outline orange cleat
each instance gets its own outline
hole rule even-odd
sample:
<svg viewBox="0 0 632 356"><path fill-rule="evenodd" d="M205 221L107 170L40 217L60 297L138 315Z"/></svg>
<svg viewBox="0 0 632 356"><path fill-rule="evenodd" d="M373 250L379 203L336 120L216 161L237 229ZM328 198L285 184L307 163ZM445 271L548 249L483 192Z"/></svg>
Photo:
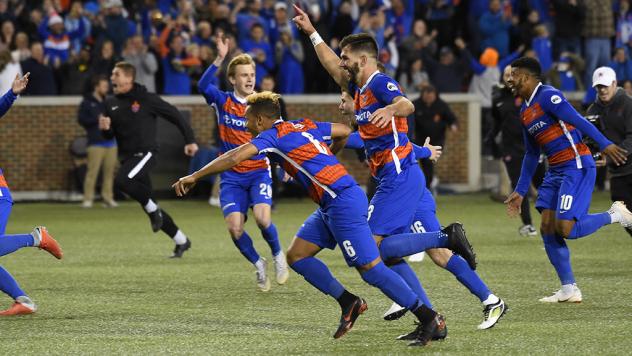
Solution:
<svg viewBox="0 0 632 356"><path fill-rule="evenodd" d="M27 302L21 302L16 300L12 306L4 311L0 311L0 316L5 316L26 315L31 314L36 311L36 307L34 303L27 298L24 299L29 301ZM20 297L17 299L24 298L25 297Z"/></svg>
<svg viewBox="0 0 632 356"><path fill-rule="evenodd" d="M48 252L58 259L62 259L63 253L61 248L56 240L50 235L45 227L37 227L34 229L34 233L38 236L40 241L39 244L39 249L42 249Z"/></svg>

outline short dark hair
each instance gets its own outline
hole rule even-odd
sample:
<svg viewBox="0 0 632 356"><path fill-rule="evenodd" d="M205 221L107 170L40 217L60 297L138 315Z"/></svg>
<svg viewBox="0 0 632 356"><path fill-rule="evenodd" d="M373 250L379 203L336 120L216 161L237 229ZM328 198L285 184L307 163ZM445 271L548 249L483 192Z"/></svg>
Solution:
<svg viewBox="0 0 632 356"><path fill-rule="evenodd" d="M261 92L252 94L247 97L247 103L252 113L264 116L271 119L279 119L281 115L280 111L280 107L279 100L281 96L279 94L273 93L269 91L265 91Z"/></svg>
<svg viewBox="0 0 632 356"><path fill-rule="evenodd" d="M367 52L373 56L377 58L378 52L378 47L377 42L373 36L367 33L359 33L345 36L340 43L339 48L343 49L348 46L351 51L362 51Z"/></svg>
<svg viewBox="0 0 632 356"><path fill-rule="evenodd" d="M132 77L132 79L135 79L136 71L135 67L131 63L123 61L115 63L115 68L119 68L120 69L127 75Z"/></svg>
<svg viewBox="0 0 632 356"><path fill-rule="evenodd" d="M104 75L96 75L91 78L91 89L93 89L97 87L100 83L102 81L110 82L109 81L109 79Z"/></svg>
<svg viewBox="0 0 632 356"><path fill-rule="evenodd" d="M511 65L512 68L520 68L525 70L538 79L541 79L541 68L540 64L538 60L534 58L524 56L517 59L512 62Z"/></svg>

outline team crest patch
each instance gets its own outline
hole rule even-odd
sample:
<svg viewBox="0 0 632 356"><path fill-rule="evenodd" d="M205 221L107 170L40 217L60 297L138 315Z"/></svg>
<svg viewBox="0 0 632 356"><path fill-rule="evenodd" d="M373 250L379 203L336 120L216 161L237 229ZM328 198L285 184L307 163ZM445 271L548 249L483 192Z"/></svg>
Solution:
<svg viewBox="0 0 632 356"><path fill-rule="evenodd" d="M396 85L393 83L389 82L387 85L387 89L390 91L396 91L398 89Z"/></svg>
<svg viewBox="0 0 632 356"><path fill-rule="evenodd" d="M134 101L132 105L131 104L131 108L132 112L137 113L140 109L140 103L139 105L138 101Z"/></svg>
<svg viewBox="0 0 632 356"><path fill-rule="evenodd" d="M553 104L558 104L562 101L561 97L557 95L555 95L551 96L551 99L550 99Z"/></svg>

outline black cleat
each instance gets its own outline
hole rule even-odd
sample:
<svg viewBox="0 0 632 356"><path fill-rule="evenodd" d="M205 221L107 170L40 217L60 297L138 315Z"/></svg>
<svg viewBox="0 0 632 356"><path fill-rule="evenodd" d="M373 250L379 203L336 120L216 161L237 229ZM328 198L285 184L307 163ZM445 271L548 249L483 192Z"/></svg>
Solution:
<svg viewBox="0 0 632 356"><path fill-rule="evenodd" d="M157 209L157 210L151 213L147 213L150 219L151 227L153 232L158 232L161 228L163 224L163 217L162 212L160 208Z"/></svg>
<svg viewBox="0 0 632 356"><path fill-rule="evenodd" d="M180 245L176 245L172 255L168 258L181 258L184 252L191 248L191 241L187 238L186 242L185 243Z"/></svg>
<svg viewBox="0 0 632 356"><path fill-rule="evenodd" d="M447 335L447 329L444 317L437 313L437 314L428 325L419 325L417 329L418 333L416 339L409 343L408 346L427 346L430 342L432 340L444 339Z"/></svg>
<svg viewBox="0 0 632 356"><path fill-rule="evenodd" d="M418 322L414 322L417 326L417 328L413 331L407 334L400 335L397 339L398 340L408 340L406 341L416 340L418 336L422 329L421 324ZM442 340L446 338L447 336L447 327L446 325L443 329L439 330L437 330L434 335L433 333L432 339L433 341ZM442 320L444 320L443 316L440 316Z"/></svg>
<svg viewBox="0 0 632 356"><path fill-rule="evenodd" d="M442 230L448 237L448 248L466 260L470 267L474 270L476 269L476 255L473 249L466 236L465 231L461 223L454 223L449 225L449 226Z"/></svg>
<svg viewBox="0 0 632 356"><path fill-rule="evenodd" d="M345 309L342 313L339 326L333 337L337 339L345 335L353 326L357 318L369 308L365 300L359 297L357 297L352 304Z"/></svg>

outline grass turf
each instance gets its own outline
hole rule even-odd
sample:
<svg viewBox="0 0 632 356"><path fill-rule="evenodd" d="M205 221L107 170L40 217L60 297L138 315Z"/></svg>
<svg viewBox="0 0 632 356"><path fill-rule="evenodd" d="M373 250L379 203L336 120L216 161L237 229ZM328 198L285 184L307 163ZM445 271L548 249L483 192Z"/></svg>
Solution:
<svg viewBox="0 0 632 356"><path fill-rule="evenodd" d="M448 340L433 343L424 350L407 348L404 342L394 340L395 336L413 329L410 314L399 321L387 322L380 318L391 303L379 291L365 284L353 269L347 268L339 251L324 250L320 256L349 290L366 298L370 306L350 333L340 340L331 339L339 319L339 308L336 302L318 292L293 272L286 286L273 285L271 293L260 293L255 290L253 269L237 251L226 233L219 209L210 207L201 201L166 201L161 204L190 237L194 246L181 260L166 259L173 246L163 233L150 233L148 220L136 204L126 203L116 209L95 208L87 210L68 204L16 204L7 233L29 232L36 223L46 225L64 248L65 260L59 261L35 249L23 249L0 260L41 308L35 315L0 319L0 354L398 354L423 352L477 354L595 354L626 354L632 347L632 273L632 239L618 226L606 227L590 237L570 242L573 265L585 301L577 305L543 305L536 300L558 289L557 278L545 255L540 238L518 237L519 220L508 220L503 205L491 202L486 195L445 196L438 199L439 218L444 224L458 219L463 222L479 257L479 273L494 292L506 300L510 310L497 326L487 331L475 330L482 317L482 306L451 274L438 268L428 259L414 266L436 308L446 316L449 331ZM284 200L273 214L285 249L302 221L316 208L310 201ZM246 225L259 252L270 260L269 250L253 223ZM603 211L610 205L606 195L596 194L592 206L592 211ZM2 305L9 306L10 298L2 298Z"/></svg>

